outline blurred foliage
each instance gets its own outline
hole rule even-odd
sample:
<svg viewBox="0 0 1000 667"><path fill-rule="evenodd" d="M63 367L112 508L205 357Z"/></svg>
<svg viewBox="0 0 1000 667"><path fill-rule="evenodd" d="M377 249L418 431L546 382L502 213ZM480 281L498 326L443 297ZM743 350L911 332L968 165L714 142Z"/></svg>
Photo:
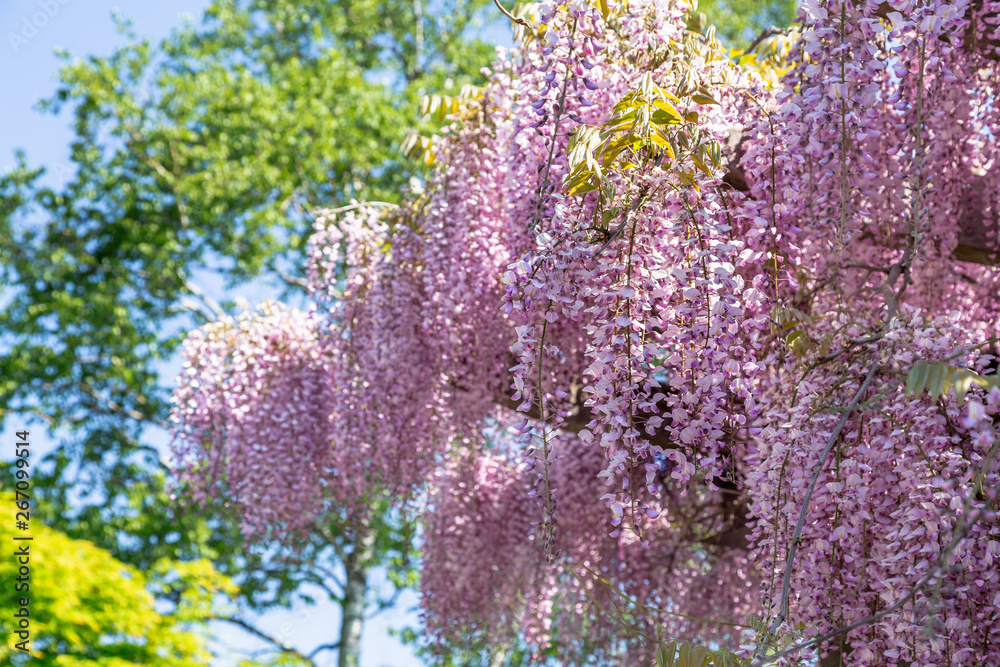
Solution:
<svg viewBox="0 0 1000 667"><path fill-rule="evenodd" d="M0 426L42 422L60 446L34 474L38 520L74 538L88 540L145 572L162 559L185 560L206 557L239 584L242 601L254 608L289 604L305 582L325 587L336 602L338 593L331 577L351 543L332 515L306 544L247 550L224 502L206 512L184 506L185 489L171 489L156 446L168 439L169 383L183 333L235 306L206 297L198 282L223 280L230 286L254 280L280 285L288 295L302 294L301 257L315 207L335 206L355 198L396 201L423 165L409 161L397 151L407 128L421 123L417 104L422 95L479 82L494 49L473 36L482 28L484 0L446 0L424 7L420 0L216 0L198 24L188 24L157 45L137 37L126 19L115 18L128 43L107 57L65 58L57 93L40 105L44 111L72 113L74 135L68 183L54 183L19 154L15 170L0 177ZM393 583L412 584L412 522L395 512L374 521L380 531L373 563L387 567Z"/></svg>
<svg viewBox="0 0 1000 667"><path fill-rule="evenodd" d="M213 615L225 597L236 593L236 588L205 559L186 562L159 560L145 572L116 560L111 554L83 540L74 540L33 520L30 528L31 541L13 542L14 532L10 521L0 522L0 539L5 545L28 546L29 590L17 592L13 589L20 565L14 557L0 558L0 580L9 583L10 592L0 598L0 631L7 640L0 648L0 656L8 665L50 665L64 667L143 665L165 666L207 665L211 657L206 648L205 621ZM20 598L27 598L31 654L16 649ZM169 612L162 609L164 600L171 600Z"/></svg>
<svg viewBox="0 0 1000 667"><path fill-rule="evenodd" d="M273 656L265 660L254 659L250 660L242 660L237 663L238 667L307 667L311 664L293 655L285 654L281 655Z"/></svg>
<svg viewBox="0 0 1000 667"><path fill-rule="evenodd" d="M796 62L790 57L801 35L797 27L790 27L782 30L773 30L758 37L750 50L746 51L734 49L730 51L730 57L736 60L742 67L756 70L770 87L778 87L783 76L794 68Z"/></svg>
<svg viewBox="0 0 1000 667"><path fill-rule="evenodd" d="M796 17L796 11L799 4L798 0L698 0L696 10L705 14L709 25L714 24L724 45L731 48L744 49L768 28L773 27L781 29L791 26Z"/></svg>

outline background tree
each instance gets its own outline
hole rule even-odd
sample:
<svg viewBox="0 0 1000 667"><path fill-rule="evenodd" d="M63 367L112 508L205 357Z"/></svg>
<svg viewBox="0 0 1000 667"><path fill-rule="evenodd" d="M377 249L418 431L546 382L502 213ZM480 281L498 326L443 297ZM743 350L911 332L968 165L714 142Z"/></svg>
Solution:
<svg viewBox="0 0 1000 667"><path fill-rule="evenodd" d="M799 4L796 0L778 0L770 2L756 2L752 0L700 0L694 11L704 13L707 19L707 25L715 25L725 44L733 48L743 49L749 46L768 29L780 30L791 26L796 17L796 10Z"/></svg>
<svg viewBox="0 0 1000 667"><path fill-rule="evenodd" d="M206 519L172 504L155 442L164 442L172 361L183 327L217 318L226 309L205 295L205 281L231 284L267 278L291 294L301 289L295 261L312 221L310 210L317 202L348 202L353 196L394 200L419 168L397 154L406 128L419 123L416 101L424 91L444 90L476 80L479 63L488 62L492 48L470 35L480 28L479 3L449 2L425 9L420 2L222 2L211 5L200 25L183 27L157 46L139 39L118 19L131 42L108 57L66 62L58 92L42 106L49 110L72 109L76 136L71 152L76 171L65 186L45 187L24 159L0 184L3 206L0 230L3 290L0 419L22 414L44 422L61 444L37 481L43 522L75 538L91 540L125 562L146 569L161 558L210 557L239 583L243 601L255 608L288 604L303 582L316 584L336 601L346 601L330 573L339 573L351 549L333 524L313 534L294 560L277 548L244 549L224 511ZM357 571L385 565L398 585L407 585L412 525L388 515L373 522L381 533ZM354 583L353 605L376 602ZM342 649L344 660L356 659L356 643Z"/></svg>

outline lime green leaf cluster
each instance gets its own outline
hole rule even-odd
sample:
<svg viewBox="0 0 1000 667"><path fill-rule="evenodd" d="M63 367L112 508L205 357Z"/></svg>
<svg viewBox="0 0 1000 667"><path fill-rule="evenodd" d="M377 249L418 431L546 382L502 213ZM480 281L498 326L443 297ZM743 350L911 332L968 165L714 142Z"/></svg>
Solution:
<svg viewBox="0 0 1000 667"><path fill-rule="evenodd" d="M809 326L812 322L812 318L795 307L786 305L776 305L770 314L772 331L775 335L784 336L788 349L796 355L801 357L814 345L810 337L808 331Z"/></svg>
<svg viewBox="0 0 1000 667"><path fill-rule="evenodd" d="M655 659L655 667L749 667L755 661L743 659L726 647L713 650L690 642L669 641L661 643L657 648ZM756 645L764 647L761 656L772 656L780 652L801 638L800 634L794 631L783 631L772 635L767 624L761 617L753 615L747 619L748 627L756 633Z"/></svg>
<svg viewBox="0 0 1000 667"><path fill-rule="evenodd" d="M682 79L674 94L661 88L647 71L638 87L627 94L614 106L612 117L601 126L583 126L576 131L569 146L569 172L563 186L567 195L575 195L595 191L601 192L602 200L609 203L614 200L616 185L606 176L611 169L626 172L650 161L658 167L666 162L679 164L679 174L683 184L696 186L694 174L686 170L688 164L708 176L712 175L710 166L721 167L721 148L717 141L702 134L698 127L699 113L694 109L678 110L683 95L693 104L719 104L705 87L694 87L688 79Z"/></svg>
<svg viewBox="0 0 1000 667"><path fill-rule="evenodd" d="M30 590L0 597L0 632L7 638L13 637L19 598L29 598L31 665L117 667L126 665L173 666L209 664L204 624L220 600L235 593L236 587L204 560L184 563L162 560L147 574L115 559L111 554L84 540L74 540L33 520L31 527L31 541L14 542L10 522L0 523L0 540L5 544L29 545ZM20 665L30 658L7 641L0 648L0 657L8 664ZM0 580L14 584L20 567L13 557L0 559ZM178 599L169 613L164 613L155 600L168 589Z"/></svg>
<svg viewBox="0 0 1000 667"><path fill-rule="evenodd" d="M287 653L283 653L272 656L265 660L256 659L248 660L242 660L238 663L238 667L312 667L310 663L294 655Z"/></svg>
<svg viewBox="0 0 1000 667"><path fill-rule="evenodd" d="M468 118L478 112L483 92L481 87L465 83L457 96L438 94L425 95L420 102L420 112L425 123L430 123L434 126L441 126ZM429 167L436 161L433 149L434 137L423 135L414 130L409 133L400 146L400 151L404 157Z"/></svg>

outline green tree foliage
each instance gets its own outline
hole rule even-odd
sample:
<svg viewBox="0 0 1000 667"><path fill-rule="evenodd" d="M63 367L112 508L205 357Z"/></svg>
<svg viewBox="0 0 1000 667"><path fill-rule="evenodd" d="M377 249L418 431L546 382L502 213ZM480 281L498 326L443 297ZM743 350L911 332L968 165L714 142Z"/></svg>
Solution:
<svg viewBox="0 0 1000 667"><path fill-rule="evenodd" d="M28 545L29 590L0 595L0 631L7 640L0 648L0 658L5 664L71 667L145 665L152 667L207 665L210 657L206 647L205 621L213 616L226 596L234 594L237 588L215 570L207 559L185 562L158 560L145 572L115 559L110 553L86 541L74 540L33 520L30 541L14 542L11 522L0 523L0 540L7 545ZM30 654L15 648L20 618L22 598L29 600L27 611ZM12 556L0 559L0 579L14 587L20 565ZM168 612L156 601L171 600ZM10 502L9 492L2 495Z"/></svg>
<svg viewBox="0 0 1000 667"><path fill-rule="evenodd" d="M780 29L790 26L796 17L797 0L698 0L698 10L706 15L708 24L714 24L724 43L733 48L744 48L767 29L773 27Z"/></svg>
<svg viewBox="0 0 1000 667"><path fill-rule="evenodd" d="M66 61L55 96L41 104L46 111L71 111L75 136L71 149L73 173L66 184L51 185L19 155L18 168L0 178L0 425L42 421L60 444L36 478L41 520L72 537L90 540L144 571L163 558L210 557L224 573L238 577L243 600L256 608L288 603L305 581L326 587L335 601L341 593L328 575L353 549L332 518L292 555L263 545L258 553L245 550L223 505L207 516L172 503L154 442L163 440L169 414L169 369L183 330L217 317L226 307L203 295L198 283L220 276L230 284L267 278L293 292L301 289L297 258L311 227L311 209L360 198L393 200L422 166L398 154L407 128L418 125L419 96L477 82L478 68L489 61L493 49L470 35L480 27L481 0L448 0L424 7L420 0L311 2L284 0L218 0L209 7L200 24L184 26L158 45L137 38L126 20L116 19L129 42L109 56ZM409 581L411 522L389 515L371 520L379 533L365 566L385 565L400 586Z"/></svg>

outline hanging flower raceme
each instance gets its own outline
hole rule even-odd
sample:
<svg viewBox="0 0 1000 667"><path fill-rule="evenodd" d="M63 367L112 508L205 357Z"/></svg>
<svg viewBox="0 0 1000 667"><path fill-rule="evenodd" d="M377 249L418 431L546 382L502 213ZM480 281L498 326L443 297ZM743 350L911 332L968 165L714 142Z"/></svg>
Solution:
<svg viewBox="0 0 1000 667"><path fill-rule="evenodd" d="M244 313L238 320L226 319L204 327L189 336L184 346L185 363L174 398L175 449L182 479L190 483L200 501L212 499L234 503L242 515L243 528L248 536L296 533L311 526L313 510L324 501L323 481L334 464L328 415L330 411L329 362L319 335L320 321L309 314L267 302L255 312Z"/></svg>
<svg viewBox="0 0 1000 667"><path fill-rule="evenodd" d="M442 384L440 360L424 328L423 309L427 296L417 268L425 240L404 225L394 224L395 209L385 221L375 208L361 208L334 222L322 217L316 224L317 232L310 245L314 291L330 308L324 312L324 347L329 359L330 401L327 405L334 449L338 463L336 485L357 485L359 494L380 487L403 500L424 483L437 455L444 451L450 429ZM335 302L329 298L330 284L343 293Z"/></svg>
<svg viewBox="0 0 1000 667"><path fill-rule="evenodd" d="M440 638L466 642L489 641L500 645L512 641L523 625L525 613L523 593L533 588L542 571L542 552L530 537L533 502L528 497L523 478L511 463L496 455L486 454L455 460L435 478L430 494L423 551L425 566L422 571L422 604L427 628Z"/></svg>
<svg viewBox="0 0 1000 667"><path fill-rule="evenodd" d="M601 450L569 437L556 443L549 473L556 497L558 529L552 546L559 558L547 564L537 529L545 512L530 499L532 473L509 453L488 452L478 458L459 458L448 465L431 488L421 585L425 623L432 636L444 642L499 647L511 645L517 637L543 654L558 648L561 661L585 662L593 649L600 646L608 661L633 662L645 655L651 659L656 646L643 637L666 631L673 636L695 636L732 644L746 615L755 609L756 584L743 551L726 548L710 554L692 545L693 532L706 531L701 537L726 530L726 517L718 516L715 494L695 484L657 500L643 512L655 540L646 547L629 531L609 540L599 515L603 484L597 476L605 464ZM606 615L608 609L626 610L622 614L637 616L636 636L623 643L620 625ZM645 616L644 607L661 607L664 613Z"/></svg>
<svg viewBox="0 0 1000 667"><path fill-rule="evenodd" d="M1000 619L981 605L994 605L994 577L985 573L971 586L958 570L959 553L976 572L988 571L996 501L982 492L995 476L995 389L977 374L985 389L953 391L949 378L988 372L992 357L976 354L997 332L997 271L971 263L970 242L988 256L995 241L988 204L1000 190L995 172L983 169L996 155L982 138L998 127L990 92L965 84L969 71L997 73L996 63L962 46L972 10L969 3L909 2L890 3L813 2L802 6L803 30L789 84L747 136L745 165L755 196L770 203L776 230L794 240L783 249L789 270L779 283L776 331L786 343L769 363L776 370L760 386L764 399L746 484L753 502L755 557L764 567L771 630L802 624L812 636L859 624L856 630L833 637L833 648L847 664L879 664L879 656L910 663L991 664ZM938 369L929 394L906 380L925 361ZM935 619L931 633L924 619Z"/></svg>
<svg viewBox="0 0 1000 667"><path fill-rule="evenodd" d="M939 401L907 384L908 371L922 359L941 359L982 372L992 359L958 344L957 316L928 321L921 312L904 307L904 316L881 338L824 362L824 369L803 375L790 396L786 386L775 384L769 408L773 420L763 430L746 485L753 490L755 559L769 575L766 585L773 611L823 633L881 614L874 623L847 634L844 640L857 648L859 662L894 650L894 656L907 661L963 660L968 646L994 646L1000 623L993 601L1000 592L1000 580L991 569L996 513L996 486L1000 481L996 426L1000 421L1000 389L976 390L957 401L946 387ZM940 618L943 625L932 636L926 633L924 618ZM788 582L783 581L792 544L797 548ZM847 326L848 335L836 341L848 346L858 332ZM967 566L980 573L970 582Z"/></svg>
<svg viewBox="0 0 1000 667"><path fill-rule="evenodd" d="M574 139L564 144L542 132L543 154L550 157L534 171L564 179L568 194L539 195L529 225L536 230L536 245L507 268L504 311L525 323L516 328L514 388L522 409L558 427L574 382L583 384L582 403L593 415L583 436L601 443L609 463L602 475L612 487L604 498L615 518L641 535L640 509L658 490L653 480L664 456L677 462L676 476L686 480L696 473L714 478L725 474L735 433L756 410L751 393L755 375L761 371L759 335L768 327L765 264L770 256L767 221L758 214L761 207L722 182L720 145L744 118L753 95L768 95L760 78L739 72L720 54L712 39L685 33L679 5L638 4L621 18L620 39L607 39L599 55L604 81L588 99L585 113L591 125L570 119ZM599 10L589 9L546 26L551 55L569 59L592 23L594 33L607 36ZM662 49L672 41L687 44L681 54ZM646 481L635 485L634 470L641 470ZM563 105L569 110L576 100L566 95ZM576 365L582 349L587 366Z"/></svg>

